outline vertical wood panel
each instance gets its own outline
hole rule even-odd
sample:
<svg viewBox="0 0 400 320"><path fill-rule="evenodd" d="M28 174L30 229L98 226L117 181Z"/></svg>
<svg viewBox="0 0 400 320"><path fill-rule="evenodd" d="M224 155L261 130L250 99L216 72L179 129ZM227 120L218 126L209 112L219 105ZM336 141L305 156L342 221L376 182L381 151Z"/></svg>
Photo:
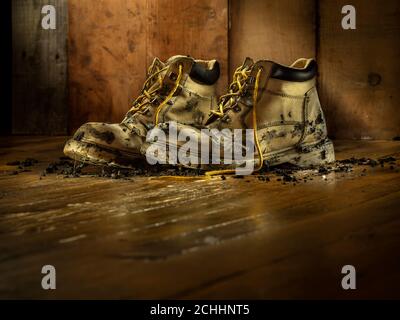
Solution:
<svg viewBox="0 0 400 320"><path fill-rule="evenodd" d="M187 54L197 58L211 59L216 58L222 63L222 78L220 87L225 88L226 84L227 56L227 0L206 0L201 2L192 0L137 0L131 1L121 0L85 1L69 0L70 18L69 46L69 79L71 116L70 131L74 130L84 122L93 121L120 122L129 107L129 103L138 93L145 79L146 68L155 56L165 59L175 54Z"/></svg>
<svg viewBox="0 0 400 320"><path fill-rule="evenodd" d="M221 94L226 88L228 77L228 0L148 0L148 19L147 62L150 63L154 56L158 56L162 59L166 59L172 55L181 54L193 56L197 59L206 59L204 60L216 59L220 62L221 68L221 78L218 84L218 89Z"/></svg>
<svg viewBox="0 0 400 320"><path fill-rule="evenodd" d="M128 107L130 99L138 92L145 77L146 38L145 33L145 21L142 16L146 9L144 1L109 0L97 1L89 1L69 0L69 7L70 12L69 53L70 128L74 130L84 122L91 121L120 122Z"/></svg>
<svg viewBox="0 0 400 320"><path fill-rule="evenodd" d="M0 52L0 75L1 79L0 94L2 98L2 106L0 109L0 135L9 135L12 131L12 80L12 64L9 62L12 61L12 15L11 17L12 0L7 0L3 2L2 9L4 13L0 23L1 27L2 50Z"/></svg>
<svg viewBox="0 0 400 320"><path fill-rule="evenodd" d="M390 138L400 135L400 116L397 110L400 100L400 90L396 75L400 73L400 45L398 38L400 27L400 2L393 0L384 2L355 0L351 3L357 8L357 30L347 31L341 29L341 7L347 3L343 0L319 1L320 30L315 31L316 0L230 0L230 32L228 53L228 0L207 0L200 2L192 0L110 0L86 1L70 0L69 64L70 116L70 132L86 121L119 122L128 108L129 102L139 91L145 78L146 65L156 56L165 59L174 54L187 54L203 59L217 58L222 64L222 77L218 87L221 94L227 84L228 54L231 73L248 55L256 59L270 59L287 64L301 56L315 56L317 39L320 74L320 95L327 118L330 135L339 138ZM39 133L64 134L68 124L66 98L66 66L67 0L13 0L12 5L13 35L13 132L20 134ZM57 9L57 31L41 30L41 7L46 4L54 4Z"/></svg>
<svg viewBox="0 0 400 320"><path fill-rule="evenodd" d="M400 135L400 83L398 79L400 72L400 2L396 0L381 1L377 0L355 0L350 3L355 6L357 14L357 30L343 30L341 26L341 8L349 2L342 0L322 0L320 4L320 44L319 53L320 75L320 92L328 123L328 129L336 138L358 138L389 139Z"/></svg>
<svg viewBox="0 0 400 320"><path fill-rule="evenodd" d="M13 73L12 81L13 85L13 133L20 134L65 134L67 129L67 55L66 50L67 28L67 5L66 0L39 0L35 1L25 0L12 0ZM49 4L54 5L57 13L57 30L44 30L41 26L41 10L43 6Z"/></svg>
<svg viewBox="0 0 400 320"><path fill-rule="evenodd" d="M231 14L230 45L230 68L231 74L247 55L255 60L262 59L268 59L285 64L289 64L300 57L315 57L315 0L231 0L230 8Z"/></svg>

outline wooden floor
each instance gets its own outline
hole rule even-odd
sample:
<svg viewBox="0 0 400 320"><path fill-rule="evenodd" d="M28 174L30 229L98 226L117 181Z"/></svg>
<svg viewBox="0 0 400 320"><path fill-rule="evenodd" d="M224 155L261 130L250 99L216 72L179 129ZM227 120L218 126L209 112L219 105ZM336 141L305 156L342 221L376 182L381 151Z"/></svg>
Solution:
<svg viewBox="0 0 400 320"><path fill-rule="evenodd" d="M329 173L324 177L317 174L307 182L283 184L276 175L270 175L271 182L261 181L253 176L242 179L226 178L176 180L164 178L135 177L132 181L93 177L65 178L61 175L48 175L40 179L40 174L47 164L60 156L65 137L12 137L0 139L0 298L351 298L400 298L400 160L394 166L359 166L349 173ZM400 159L400 141L335 141L337 158L393 156ZM55 265L57 272L57 290L47 292L41 288L41 267L48 264ZM357 272L357 290L344 291L341 287L341 267L348 264L355 265ZM28 157L40 160L31 171L12 175L14 168L6 163Z"/></svg>

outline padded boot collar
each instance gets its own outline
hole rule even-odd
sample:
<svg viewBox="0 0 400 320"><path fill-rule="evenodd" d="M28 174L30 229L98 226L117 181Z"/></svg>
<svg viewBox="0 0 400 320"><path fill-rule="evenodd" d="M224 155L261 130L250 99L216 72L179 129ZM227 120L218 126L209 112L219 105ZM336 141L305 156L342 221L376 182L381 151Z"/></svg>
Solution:
<svg viewBox="0 0 400 320"><path fill-rule="evenodd" d="M190 78L197 82L201 83L202 84L211 85L215 84L218 79L219 79L220 73L220 68L219 64L216 60L213 64L212 68L208 68L203 64L195 62L192 66L192 68L190 72Z"/></svg>
<svg viewBox="0 0 400 320"><path fill-rule="evenodd" d="M301 68L285 66L275 63L273 65L271 77L275 79L286 81L302 82L307 81L315 77L317 73L317 64L315 60L311 59L307 63L304 68Z"/></svg>

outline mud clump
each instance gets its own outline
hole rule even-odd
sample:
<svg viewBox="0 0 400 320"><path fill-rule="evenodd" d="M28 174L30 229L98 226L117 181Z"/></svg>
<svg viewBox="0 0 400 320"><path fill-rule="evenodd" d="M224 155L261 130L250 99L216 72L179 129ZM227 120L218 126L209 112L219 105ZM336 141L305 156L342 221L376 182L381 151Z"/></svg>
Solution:
<svg viewBox="0 0 400 320"><path fill-rule="evenodd" d="M326 181L328 173L350 173L354 171L355 167L368 166L372 168L379 166L383 167L387 164L389 164L389 169L394 170L395 168L397 159L391 156L375 159L363 157L364 158L356 158L354 157L342 160L338 160L331 164L316 166L310 166L306 168L290 164L283 164L269 168L267 164L258 173L258 181L270 181L265 178L269 174L273 174L277 176L277 181L283 183L281 184L293 183L293 185L302 181L304 183L311 180L316 176L320 176ZM368 171L367 168L363 168L361 172L361 176L366 176Z"/></svg>
<svg viewBox="0 0 400 320"><path fill-rule="evenodd" d="M69 158L61 157L58 161L50 163L41 174L42 177L47 175L50 174L55 174L64 175L64 177L79 177L81 173L82 169L86 166L84 164L75 162L68 159Z"/></svg>
<svg viewBox="0 0 400 320"><path fill-rule="evenodd" d="M20 165L21 162L19 161L10 161L12 162L7 162L6 165L11 166L16 166Z"/></svg>
<svg viewBox="0 0 400 320"><path fill-rule="evenodd" d="M395 158L391 156L387 156L389 157L380 158L376 160L375 159L367 158L357 158L351 157L353 158L337 161L336 162L340 164L348 164L361 166L363 165L373 167L375 167L379 165L383 168L386 163L388 163L392 165L396 165L396 158Z"/></svg>
<svg viewBox="0 0 400 320"><path fill-rule="evenodd" d="M42 173L41 177L51 174L62 175L66 178L87 177L97 177L115 179L131 180L135 177L168 176L193 176L204 175L203 171L170 166L167 165L153 166L147 164L141 163L140 167L124 168L113 166L97 166L74 161L68 158L62 157L58 161L50 163Z"/></svg>
<svg viewBox="0 0 400 320"><path fill-rule="evenodd" d="M188 169L180 167L174 167L166 165L156 166L152 166L148 165L148 166L141 168L133 168L129 169L114 167L106 166L101 168L101 172L96 174L97 176L102 177L114 179L130 179L136 177L142 177L165 176L197 176L202 175L205 173L199 170Z"/></svg>
<svg viewBox="0 0 400 320"><path fill-rule="evenodd" d="M269 182L270 180L270 178L266 175L258 175L257 177L259 181Z"/></svg>
<svg viewBox="0 0 400 320"><path fill-rule="evenodd" d="M31 167L38 163L39 161L33 158L26 158L25 160L19 161L13 161L6 163L6 165L11 166L18 166L19 170L21 168Z"/></svg>
<svg viewBox="0 0 400 320"><path fill-rule="evenodd" d="M379 162L379 163L383 164L381 163L386 163L395 164L396 160L396 158L389 156L391 157L388 157L382 158L378 160Z"/></svg>
<svg viewBox="0 0 400 320"><path fill-rule="evenodd" d="M115 136L113 132L109 131L104 131L106 132L99 131L92 127L90 129L90 133L95 137L101 140L107 142L105 143L110 144L115 140Z"/></svg>
<svg viewBox="0 0 400 320"><path fill-rule="evenodd" d="M132 180L136 177L152 177L171 176L192 177L205 175L205 171L199 169L195 169L165 165L152 166L144 162L135 163L136 167L126 168L122 168L114 166L98 166L74 161L66 157L62 157L57 161L49 163L45 170L42 172L41 177L53 174L62 175L66 178L89 177L96 177L125 180ZM270 167L266 164L261 170L255 173L258 181L265 182L271 182L271 174L277 177L276 181L286 184L290 183L294 185L300 182L306 182L314 179L313 177L320 176L327 181L327 175L331 173L350 173L354 171L356 167L362 167L360 175L365 177L368 173L367 167L384 167L387 163L387 167L393 170L399 167L397 159L393 155L376 159L351 157L343 160L338 160L331 164L316 166L312 166L305 168L288 163ZM7 163L10 165L18 165L20 170L12 172L12 174L17 174L24 171L30 171L28 168L39 161L29 158L23 161L16 161ZM220 178L224 181L229 178L236 179L244 179L244 176L236 175L231 176L221 175Z"/></svg>
<svg viewBox="0 0 400 320"><path fill-rule="evenodd" d="M286 163L271 168L269 169L271 173L272 173L279 177L278 181L283 181L283 183L290 182L294 182L292 183L298 182L298 180L295 175L296 172L303 170L304 169L296 165L288 164L290 163Z"/></svg>
<svg viewBox="0 0 400 320"><path fill-rule="evenodd" d="M356 158L352 157L347 159L342 160L338 160L331 166L319 166L318 173L323 175L327 174L331 172L352 172L354 169L354 167L361 166L368 166L372 168L379 166L384 167L385 164L388 163L392 166L396 165L396 158L390 156L385 158L373 159L364 157L360 158ZM362 175L365 176L367 171L365 167L362 171Z"/></svg>
<svg viewBox="0 0 400 320"><path fill-rule="evenodd" d="M277 170L277 171L273 172L277 175L280 176L283 181L286 182L297 182L297 178L294 176L292 171Z"/></svg>
<svg viewBox="0 0 400 320"><path fill-rule="evenodd" d="M321 167L318 169L318 173L321 174L325 174L329 173L329 169L326 167Z"/></svg>
<svg viewBox="0 0 400 320"><path fill-rule="evenodd" d="M17 175L20 173L25 172L29 172L33 171L31 169L34 165L38 163L39 161L33 158L26 158L25 160L19 161L11 161L6 163L6 165L11 166L17 166L17 170L13 170L10 174L13 175Z"/></svg>
<svg viewBox="0 0 400 320"><path fill-rule="evenodd" d="M360 158L354 158L354 157L347 159L334 161L336 162L330 166L320 166L318 169L318 173L321 175L325 175L331 172L341 172L346 173L354 171L354 167L364 166L368 166L372 168L379 166L383 168L386 163L390 164L390 168L393 169L396 164L396 158L390 156L385 158L373 159L364 157ZM361 176L367 176L367 168L363 168Z"/></svg>
<svg viewBox="0 0 400 320"><path fill-rule="evenodd" d="M368 165L372 167L374 167L378 165L379 163L378 161L373 159L367 158L356 158L352 157L352 158L341 160L336 161L337 163L342 164L362 165Z"/></svg>

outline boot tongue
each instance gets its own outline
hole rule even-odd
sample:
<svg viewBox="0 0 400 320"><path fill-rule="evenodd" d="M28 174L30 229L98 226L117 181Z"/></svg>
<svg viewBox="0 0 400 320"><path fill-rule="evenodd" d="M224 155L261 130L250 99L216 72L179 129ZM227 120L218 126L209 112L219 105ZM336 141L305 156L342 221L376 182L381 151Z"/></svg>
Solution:
<svg viewBox="0 0 400 320"><path fill-rule="evenodd" d="M158 58L154 58L152 65L154 68L153 70L149 70L150 72L147 76L151 76L152 73L157 71L157 67L160 70L166 68L158 74L163 80L163 84L166 88L166 92L172 86L173 86L176 79L180 63L183 67L182 73L188 72L190 70L193 59L189 57L181 55L176 55L171 57L167 61L163 62ZM155 89L159 88L160 84L157 80L157 75L153 80L152 85L148 89L149 92ZM160 90L159 92L160 94L165 93Z"/></svg>
<svg viewBox="0 0 400 320"><path fill-rule="evenodd" d="M182 60L188 57L177 55L171 57L164 62L157 58L154 59L152 65L156 67L160 70L165 68L166 69L159 73L159 76L164 80L165 80L170 72L174 67L174 66L178 64L180 60ZM149 89L150 91L159 87L159 82L155 81L156 77L154 80L155 80L153 84ZM147 75L151 77L151 73Z"/></svg>
<svg viewBox="0 0 400 320"><path fill-rule="evenodd" d="M190 58L188 59L192 59L187 56L181 55L174 55L176 56L172 56L166 60L165 65L170 65L174 63L179 61L180 60L184 60Z"/></svg>
<svg viewBox="0 0 400 320"><path fill-rule="evenodd" d="M179 66L182 65L182 73L187 73L189 72L194 61L192 58L185 56L177 55L169 58L166 62L162 62L160 59L156 58L153 61L148 72L148 77L155 76L151 80L151 85L147 88L147 92L155 92L155 93L152 99L145 97L141 100L141 104L145 103L156 104L163 100L165 96L167 96L171 89L176 83L179 71ZM138 113L132 113L132 115L129 111L123 122L127 119L133 117L134 115L134 119ZM150 101L154 99L159 100L159 101L152 102ZM163 70L156 75L154 74L157 72L161 70ZM161 78L161 84L159 79L157 78ZM140 95L143 95L142 91Z"/></svg>
<svg viewBox="0 0 400 320"><path fill-rule="evenodd" d="M189 74L191 69L194 62L193 58L187 56L177 55L178 56L173 56L168 59L165 64L165 67L167 67L166 71L162 73L163 83L166 88L171 88L175 85L179 75L180 67L182 75Z"/></svg>
<svg viewBox="0 0 400 320"><path fill-rule="evenodd" d="M170 76L171 72L177 72L179 68L179 65L182 65L183 69L182 70L183 73L189 73L190 71L191 66L194 61L193 59L187 56L180 55L176 55L171 57L164 62L157 58L156 57L153 61L153 65L157 66L160 69L166 68L166 70L162 71L160 75L168 84L168 76ZM157 85L157 83L154 84Z"/></svg>
<svg viewBox="0 0 400 320"><path fill-rule="evenodd" d="M188 58L187 56L179 55L174 55L176 56L172 56L169 58L164 62L162 61L158 58L157 57L153 59L152 65L161 69L172 66L178 63L179 63L180 59L182 61L189 59ZM164 77L168 70L167 68L166 70L160 73L161 76ZM151 73L147 75L149 76L152 74Z"/></svg>
<svg viewBox="0 0 400 320"><path fill-rule="evenodd" d="M249 68L253 66L254 64L254 63L253 59L252 59L248 57L246 57L242 65L243 67L247 67Z"/></svg>

